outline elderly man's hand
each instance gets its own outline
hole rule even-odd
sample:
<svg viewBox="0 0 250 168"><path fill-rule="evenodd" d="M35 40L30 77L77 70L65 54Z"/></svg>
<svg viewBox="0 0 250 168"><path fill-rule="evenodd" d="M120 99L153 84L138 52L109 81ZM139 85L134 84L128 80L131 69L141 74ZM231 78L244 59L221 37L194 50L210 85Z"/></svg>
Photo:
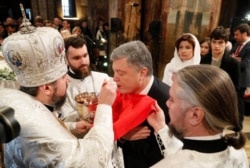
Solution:
<svg viewBox="0 0 250 168"><path fill-rule="evenodd" d="M147 120L149 124L153 127L156 132L162 128L166 125L165 120L164 112L163 111L159 106L156 101L155 103L156 111L151 113L148 117Z"/></svg>

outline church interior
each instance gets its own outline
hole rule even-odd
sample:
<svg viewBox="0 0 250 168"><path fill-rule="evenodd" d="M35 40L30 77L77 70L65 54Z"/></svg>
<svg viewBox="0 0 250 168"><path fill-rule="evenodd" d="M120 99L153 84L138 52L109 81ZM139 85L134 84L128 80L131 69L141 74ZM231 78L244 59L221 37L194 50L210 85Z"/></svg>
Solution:
<svg viewBox="0 0 250 168"><path fill-rule="evenodd" d="M54 17L58 17L64 20L70 20L72 29L74 25L79 25L82 20L87 20L90 29L93 35L100 19L109 25L109 40L108 49L111 51L120 44L126 41L137 40L143 41L150 49L154 64L154 75L162 78L164 66L171 60L174 47L174 41L183 33L187 32L192 33L200 40L209 35L210 31L217 26L223 26L231 29L241 22L248 22L247 17L249 12L250 4L250 0L243 0L239 1L235 0L189 0L187 1L175 0L97 0L93 1L89 0L46 0L42 1L34 0L10 0L0 2L0 21L4 21L8 16L18 19L21 15L19 4L22 3L30 20L34 22L36 16L41 16L42 19L52 21ZM65 2L72 9L67 17L63 11L66 8L63 6Z"/></svg>
<svg viewBox="0 0 250 168"><path fill-rule="evenodd" d="M98 27L98 21L108 24L109 35L105 57L99 59L101 65L100 70L112 75L112 72L109 61L109 55L113 49L126 42L134 40L140 40L144 42L149 49L151 53L153 61L154 75L160 78L162 78L165 65L170 61L173 56L174 50L174 43L178 37L184 33L193 33L199 41L208 36L213 29L218 26L222 26L229 29L231 34L235 26L241 23L250 23L250 0L161 0L10 0L6 1L0 1L0 20L3 24L8 16L17 20L22 16L19 5L21 3L23 4L27 17L34 24L37 16L41 17L44 20L48 20L52 22L55 17L65 20L70 21L72 29L75 26L80 25L83 20L87 21L92 35L96 33L96 27ZM243 130L250 139L250 116L245 116ZM248 141L245 147L250 163L250 142ZM233 35L229 40L234 43ZM98 56L103 54L98 53ZM92 39L94 44L96 42Z"/></svg>

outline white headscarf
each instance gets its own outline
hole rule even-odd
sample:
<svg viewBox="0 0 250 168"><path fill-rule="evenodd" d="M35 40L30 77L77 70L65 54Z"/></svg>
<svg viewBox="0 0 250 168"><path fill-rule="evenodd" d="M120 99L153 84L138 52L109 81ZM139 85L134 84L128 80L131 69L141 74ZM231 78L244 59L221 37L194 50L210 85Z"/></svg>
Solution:
<svg viewBox="0 0 250 168"><path fill-rule="evenodd" d="M184 35L191 35L194 40L195 44L194 51L194 55L190 60L182 61L179 56L178 53L177 49L175 46L174 56L171 60L166 66L164 72L163 79L162 81L168 85L171 86L173 82L172 80L172 76L174 72L176 72L181 69L187 66L200 64L200 58L201 60L200 51L200 46L199 42L196 37L192 34L188 33L186 33L181 36L182 37Z"/></svg>

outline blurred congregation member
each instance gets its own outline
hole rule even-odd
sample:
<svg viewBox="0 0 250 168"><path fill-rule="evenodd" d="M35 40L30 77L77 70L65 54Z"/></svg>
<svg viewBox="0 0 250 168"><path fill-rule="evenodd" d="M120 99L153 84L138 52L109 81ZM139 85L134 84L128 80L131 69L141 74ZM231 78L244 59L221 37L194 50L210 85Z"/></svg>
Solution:
<svg viewBox="0 0 250 168"><path fill-rule="evenodd" d="M107 35L104 30L103 25L100 25L98 30L97 31L96 36L96 40L98 44L98 47L100 51L99 53L101 53L98 55L105 56L107 54L107 50L108 46L107 47L108 39Z"/></svg>
<svg viewBox="0 0 250 168"><path fill-rule="evenodd" d="M104 31L106 35L107 39L109 39L109 33L110 29L109 28L109 24L108 23L104 23L103 26Z"/></svg>
<svg viewBox="0 0 250 168"><path fill-rule="evenodd" d="M5 29L4 25L1 21L0 24L0 45L1 45L3 40L4 40L5 37L7 37L7 33Z"/></svg>
<svg viewBox="0 0 250 168"><path fill-rule="evenodd" d="M65 101L67 85L69 78L67 74L67 65L65 61L64 42L59 32L53 28L45 27L37 27L30 26L30 22L24 21L19 32L9 36L4 40L2 48L3 54L8 64L15 73L20 84L20 90L8 89L0 89L0 105L13 108L15 112L14 116L21 126L21 131L19 136L4 146L4 157L5 167L34 167L38 168L47 167L93 167L112 168L110 157L113 145L114 134L112 126L112 111L111 106L116 98L115 88L111 81L103 81L101 91L99 92L97 109L95 115L94 124L90 129L83 139L76 139L64 126L58 119L58 110Z"/></svg>
<svg viewBox="0 0 250 168"><path fill-rule="evenodd" d="M106 50L108 56L109 54L109 46L108 48L109 44L109 37L110 33L109 24L108 23L104 23L103 25L103 29L107 40L107 47Z"/></svg>
<svg viewBox="0 0 250 168"><path fill-rule="evenodd" d="M0 34L0 53L1 51L1 46L4 39L4 36Z"/></svg>
<svg viewBox="0 0 250 168"><path fill-rule="evenodd" d="M232 42L230 40L231 32L230 34L230 29L231 28L227 27L225 28L228 35L229 39L226 44L226 52L230 52L232 49Z"/></svg>
<svg viewBox="0 0 250 168"><path fill-rule="evenodd" d="M146 47L141 41L131 41L121 45L112 51L110 58L112 62L112 68L114 72L113 78L117 85L118 91L116 100L113 106L113 114L115 138L118 139L118 145L122 148L124 161L126 168L148 168L163 158L163 156L159 148L151 126L150 127L146 119L152 107L150 103L150 99L154 99L153 102L157 101L163 110L165 115L165 122L169 123L168 110L165 104L166 101L169 97L168 93L169 87L153 75L153 67L151 54ZM144 101L145 99L149 101Z"/></svg>
<svg viewBox="0 0 250 168"><path fill-rule="evenodd" d="M74 34L73 34L67 29L61 29L60 32L61 36L62 34L63 39L66 39L70 37L74 37L78 35Z"/></svg>
<svg viewBox="0 0 250 168"><path fill-rule="evenodd" d="M81 24L81 30L83 35L86 36L88 36L91 40L92 38L92 34L88 26L88 24L87 20L83 20Z"/></svg>
<svg viewBox="0 0 250 168"><path fill-rule="evenodd" d="M74 26L72 30L72 34L74 34L78 35L78 36L82 34L80 26Z"/></svg>
<svg viewBox="0 0 250 168"><path fill-rule="evenodd" d="M12 19L14 18L9 17L5 20L7 21L4 23L5 28L7 32L7 34L8 36L14 33L18 30L18 26L16 20Z"/></svg>
<svg viewBox="0 0 250 168"><path fill-rule="evenodd" d="M8 17L5 19L5 23L12 23L16 20L11 17Z"/></svg>
<svg viewBox="0 0 250 168"><path fill-rule="evenodd" d="M232 48L232 44L229 40L226 44L226 52L230 52Z"/></svg>
<svg viewBox="0 0 250 168"><path fill-rule="evenodd" d="M100 45L102 45L107 42L108 38L107 39L107 34L105 33L103 25L99 26L99 29L97 31L96 36L96 40L99 41Z"/></svg>
<svg viewBox="0 0 250 168"><path fill-rule="evenodd" d="M70 33L71 31L71 22L67 20L63 20L62 22L62 26L61 30L69 30Z"/></svg>
<svg viewBox="0 0 250 168"><path fill-rule="evenodd" d="M0 24L0 35L2 35L6 37L7 35L6 36L6 31L3 23L1 21Z"/></svg>
<svg viewBox="0 0 250 168"><path fill-rule="evenodd" d="M48 19L44 20L44 26L47 27L53 27L52 24L53 23L49 20Z"/></svg>
<svg viewBox="0 0 250 168"><path fill-rule="evenodd" d="M34 25L37 27L43 27L44 26L44 22L42 18L41 17L37 17L34 22Z"/></svg>
<svg viewBox="0 0 250 168"><path fill-rule="evenodd" d="M222 69L227 72L233 82L236 92L238 96L238 100L239 120L242 126L243 117L244 117L242 109L243 107L243 98L241 94L240 93L240 66L239 62L232 58L226 50L226 44L229 39L229 37L225 29L221 25L213 30L212 31L210 35L211 45L211 53L201 58L201 64L210 64L218 67Z"/></svg>
<svg viewBox="0 0 250 168"><path fill-rule="evenodd" d="M242 23L235 27L233 33L234 31L234 38L236 42L232 49L230 53L231 53L232 57L237 60L240 64L241 79L240 86L241 94L244 96L246 89L250 87L250 26L246 23ZM245 103L244 111L245 115L250 115L250 112L249 103ZM246 96L250 96L250 95L246 95Z"/></svg>
<svg viewBox="0 0 250 168"><path fill-rule="evenodd" d="M208 38L206 38L200 41L201 52L200 55L203 56L204 56L210 53L211 51L210 39Z"/></svg>
<svg viewBox="0 0 250 168"><path fill-rule="evenodd" d="M60 31L60 30L62 27L62 21L59 17L55 17L53 20L53 27L59 31Z"/></svg>
<svg viewBox="0 0 250 168"><path fill-rule="evenodd" d="M168 85L171 86L172 84L172 74L180 69L190 65L195 65L200 63L200 57L201 59L200 52L200 45L197 39L194 35L189 33L185 33L179 37L175 43L175 47L174 56L169 63L165 67L162 81Z"/></svg>
<svg viewBox="0 0 250 168"><path fill-rule="evenodd" d="M98 31L100 26L103 26L104 22L105 21L101 18L99 18L97 22L95 30L95 34L94 34L96 38L97 32Z"/></svg>
<svg viewBox="0 0 250 168"><path fill-rule="evenodd" d="M209 65L192 65L184 68L173 74L173 83L169 91L170 97L166 103L169 109L170 122L168 126L165 123L163 111L156 105L158 110L150 114L148 121L155 131L155 135L158 141L159 147L164 155L164 159L157 163L152 168L224 168L249 168L248 159L244 147L246 140L246 136L242 131L238 118L237 99L237 95L230 77L226 72L217 67Z"/></svg>

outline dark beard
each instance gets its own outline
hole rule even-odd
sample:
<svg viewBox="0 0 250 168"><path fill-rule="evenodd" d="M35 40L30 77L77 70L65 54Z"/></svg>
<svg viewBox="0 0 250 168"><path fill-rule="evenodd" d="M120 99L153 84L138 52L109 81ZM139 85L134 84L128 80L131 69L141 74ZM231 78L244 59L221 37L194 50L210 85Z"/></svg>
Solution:
<svg viewBox="0 0 250 168"><path fill-rule="evenodd" d="M57 90L57 88L58 87L54 86L54 93L52 97L52 101L54 105L55 110L59 110L65 102L66 100L66 91L65 89L65 94L62 96L58 96L55 94Z"/></svg>
<svg viewBox="0 0 250 168"><path fill-rule="evenodd" d="M82 79L86 78L85 77L90 75L90 71L89 70L87 71L81 72L83 71L78 70L74 70L76 71L72 71L74 72L76 76L80 77Z"/></svg>
<svg viewBox="0 0 250 168"><path fill-rule="evenodd" d="M52 100L54 103L55 110L59 110L65 102L66 100L66 93L65 96L63 96L59 97L54 95L52 98Z"/></svg>
<svg viewBox="0 0 250 168"><path fill-rule="evenodd" d="M169 126L169 135L170 137L174 136L179 139L183 139L183 137L184 137L182 132L177 130L175 126L171 124L167 125Z"/></svg>
<svg viewBox="0 0 250 168"><path fill-rule="evenodd" d="M71 69L74 73L75 76L79 79L83 79L88 76L90 75L90 68L89 66L87 71L82 71L78 69L71 68Z"/></svg>

